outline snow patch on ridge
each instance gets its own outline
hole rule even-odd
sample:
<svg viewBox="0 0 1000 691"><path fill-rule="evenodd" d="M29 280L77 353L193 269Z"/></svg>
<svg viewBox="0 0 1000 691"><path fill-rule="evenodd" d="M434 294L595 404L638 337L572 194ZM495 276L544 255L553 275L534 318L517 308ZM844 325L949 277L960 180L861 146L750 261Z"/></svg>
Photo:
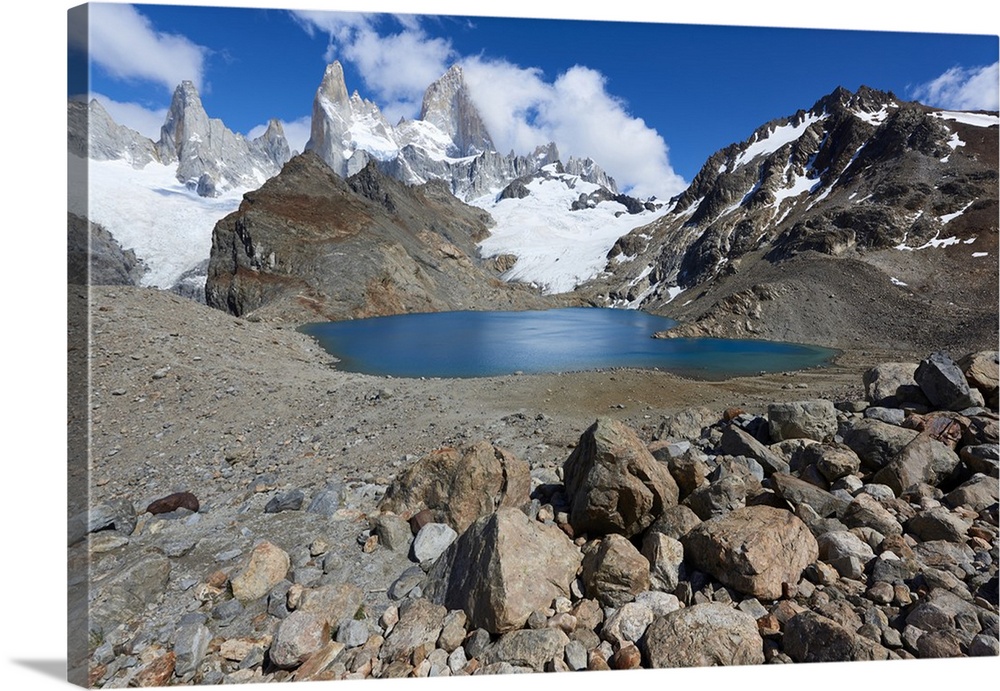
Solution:
<svg viewBox="0 0 1000 691"><path fill-rule="evenodd" d="M785 145L799 139L808 127L828 116L824 115L817 115L809 113L799 124L790 124L778 126L767 134L767 136L752 143L738 156L733 165L733 170L741 166L759 156L773 153Z"/></svg>
<svg viewBox="0 0 1000 691"><path fill-rule="evenodd" d="M507 199L496 201L492 194L469 202L490 212L496 223L489 237L479 244L482 257L512 254L519 258L514 266L502 276L504 280L536 284L549 294L569 292L579 285L597 276L607 265L607 254L618 239L632 230L666 214L669 207L664 207L655 212L628 214L621 203L605 201L594 207L577 211L568 211L581 193L588 194L600 188L573 175L552 174L553 168L545 166L551 177L534 179L525 185L531 194L522 199Z"/></svg>
<svg viewBox="0 0 1000 691"><path fill-rule="evenodd" d="M1000 116L981 113L977 113L953 111L940 111L930 114L934 117L943 119L956 121L965 124L980 127L988 127L1000 125Z"/></svg>

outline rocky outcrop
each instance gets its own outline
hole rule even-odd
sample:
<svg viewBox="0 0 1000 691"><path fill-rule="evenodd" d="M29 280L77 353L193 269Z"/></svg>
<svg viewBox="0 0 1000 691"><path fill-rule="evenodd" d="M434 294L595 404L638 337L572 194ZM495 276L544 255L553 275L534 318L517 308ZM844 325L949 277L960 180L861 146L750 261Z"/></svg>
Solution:
<svg viewBox="0 0 1000 691"><path fill-rule="evenodd" d="M89 222L82 217L68 213L68 238L67 256L68 264L68 279L71 284L112 285L138 285L147 268L137 257L132 249L125 250L107 230L98 224Z"/></svg>
<svg viewBox="0 0 1000 691"><path fill-rule="evenodd" d="M74 100L68 101L68 147L70 152L82 158L88 158L101 161L108 160L124 160L137 169L151 162L160 160L159 155L152 141L132 129L116 123L96 98L88 103Z"/></svg>
<svg viewBox="0 0 1000 691"><path fill-rule="evenodd" d="M487 233L488 215L461 203L438 183L410 188L384 175L372 164L346 181L310 152L289 161L280 174L255 191L246 194L239 210L220 221L215 228L206 287L207 304L237 315L269 315L302 323L423 311L487 308L527 308L554 304L523 286L508 286L498 281L490 266L478 260L475 243Z"/></svg>

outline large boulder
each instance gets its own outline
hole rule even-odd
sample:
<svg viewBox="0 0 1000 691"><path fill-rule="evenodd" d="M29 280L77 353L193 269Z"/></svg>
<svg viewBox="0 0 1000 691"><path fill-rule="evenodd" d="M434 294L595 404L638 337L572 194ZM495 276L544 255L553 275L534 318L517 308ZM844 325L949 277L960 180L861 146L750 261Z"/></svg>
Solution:
<svg viewBox="0 0 1000 691"><path fill-rule="evenodd" d="M245 566L237 575L232 578L230 584L234 597L241 601L248 601L255 600L264 596L276 585L283 580L290 566L290 557L284 550L270 542L264 541L259 544L253 549Z"/></svg>
<svg viewBox="0 0 1000 691"><path fill-rule="evenodd" d="M768 409L768 418L771 438L775 441L803 438L821 441L832 438L837 432L837 417L833 402L823 399L769 404Z"/></svg>
<svg viewBox="0 0 1000 691"><path fill-rule="evenodd" d="M635 433L623 423L609 418L600 418L582 435L576 448L564 464L564 481L570 504L569 521L577 534L603 535L617 533L630 537L645 530L664 509L677 504L679 490L666 465L657 462Z"/></svg>
<svg viewBox="0 0 1000 691"><path fill-rule="evenodd" d="M444 448L431 452L397 477L387 490L381 506L382 510L406 516L428 508L433 512L436 521L447 523L460 534L478 518L504 507L519 507L529 502L530 482L530 470L527 464L509 452L484 440L460 449Z"/></svg>
<svg viewBox="0 0 1000 691"><path fill-rule="evenodd" d="M877 470L888 464L901 450L917 436L917 431L896 426L875 419L867 418L853 424L843 432L843 443L856 453L866 469Z"/></svg>
<svg viewBox="0 0 1000 691"><path fill-rule="evenodd" d="M518 509L501 509L477 520L440 557L430 572L424 592L428 598L451 609L463 609L468 616L469 628L482 628L495 634L521 628L532 611L547 608L556 597L568 597L582 559L581 551L557 527L533 521Z"/></svg>
<svg viewBox="0 0 1000 691"><path fill-rule="evenodd" d="M883 363L866 371L863 376L866 399L876 406L896 407L908 402L926 404L927 400L914 378L918 363Z"/></svg>
<svg viewBox="0 0 1000 691"><path fill-rule="evenodd" d="M646 630L640 642L640 647L648 664L655 668L736 665L763 664L763 642L753 617L722 603L704 603L681 609L656 618Z"/></svg>
<svg viewBox="0 0 1000 691"><path fill-rule="evenodd" d="M782 596L782 583L797 584L804 568L815 561L818 555L818 545L808 527L791 512L766 506L749 506L709 520L696 527L681 538L685 551L685 560L698 569L708 573L718 580L742 593L772 600Z"/></svg>
<svg viewBox="0 0 1000 691"><path fill-rule="evenodd" d="M650 589L650 563L629 540L620 535L612 534L603 539L599 543L588 545L582 563L582 576L587 597L595 599L605 606L619 607L632 600L637 594Z"/></svg>
<svg viewBox="0 0 1000 691"><path fill-rule="evenodd" d="M721 438L720 447L723 453L734 456L744 456L756 460L763 468L766 474L770 475L775 472L782 472L786 473L790 470L788 463L778 454L771 450L748 433L733 424L725 430Z"/></svg>
<svg viewBox="0 0 1000 691"><path fill-rule="evenodd" d="M503 662L519 667L528 667L536 671L543 671L546 663L554 659L562 660L565 648L570 640L566 634L557 628L545 628L537 630L525 629L508 632L483 652L481 663L488 665Z"/></svg>
<svg viewBox="0 0 1000 691"><path fill-rule="evenodd" d="M952 358L943 352L936 352L921 361L913 376L930 402L936 409L953 410L960 410L983 403L981 393L974 396L962 370Z"/></svg>
<svg viewBox="0 0 1000 691"><path fill-rule="evenodd" d="M803 611L790 618L785 626L783 641L784 652L796 662L830 662L841 661L887 659L888 651L881 646L853 633L838 622L812 611Z"/></svg>
<svg viewBox="0 0 1000 691"><path fill-rule="evenodd" d="M995 394L1000 386L1000 353L996 351L982 351L966 355L957 363L964 374L969 385L976 388L988 399Z"/></svg>
<svg viewBox="0 0 1000 691"><path fill-rule="evenodd" d="M874 482L887 485L899 496L911 488L922 483L932 485L936 485L951 476L960 462L959 456L946 445L932 438L927 433L921 433L908 444L893 458L891 462L876 473L873 478Z"/></svg>

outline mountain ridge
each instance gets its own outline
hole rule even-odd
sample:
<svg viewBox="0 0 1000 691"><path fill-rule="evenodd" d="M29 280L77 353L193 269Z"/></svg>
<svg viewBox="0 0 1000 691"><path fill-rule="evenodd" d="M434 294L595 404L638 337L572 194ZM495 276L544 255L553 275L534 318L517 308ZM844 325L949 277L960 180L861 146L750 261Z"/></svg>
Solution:
<svg viewBox="0 0 1000 691"><path fill-rule="evenodd" d="M709 157L688 189L673 199L667 214L619 239L601 276L582 288L596 304L636 307L679 319L684 325L670 334L793 339L811 343L852 343L850 328L833 328L828 315L842 309L847 315L865 315L867 302L891 305L881 320L856 317L846 320L872 336L885 331L899 344L919 342L921 336L906 327L926 318L965 323L969 333L948 338L988 342L996 339L995 308L997 301L997 116L960 114L898 100L893 94L863 87L854 93L840 87L817 101L812 108L763 124L745 140L724 148ZM803 315L792 319L790 309L798 294ZM808 287L796 281L795 270L813 276ZM836 309L816 307L835 296L842 305ZM783 329L782 323L798 323L796 329Z"/></svg>

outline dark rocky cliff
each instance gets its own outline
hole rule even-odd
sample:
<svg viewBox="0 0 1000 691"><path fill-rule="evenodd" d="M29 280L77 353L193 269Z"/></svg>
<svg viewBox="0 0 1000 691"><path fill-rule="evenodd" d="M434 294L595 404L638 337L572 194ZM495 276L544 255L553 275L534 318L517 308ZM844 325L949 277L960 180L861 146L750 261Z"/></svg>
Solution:
<svg viewBox="0 0 1000 691"><path fill-rule="evenodd" d="M206 291L208 304L234 314L302 321L334 320L414 312L472 309L531 309L555 304L526 287L503 284L493 266L477 259L476 242L485 237L491 220L487 213L459 202L440 181L411 188L385 175L372 163L346 180L339 177L315 154L308 152L288 161L281 173L258 190L246 194L239 210L221 220L215 228Z"/></svg>

